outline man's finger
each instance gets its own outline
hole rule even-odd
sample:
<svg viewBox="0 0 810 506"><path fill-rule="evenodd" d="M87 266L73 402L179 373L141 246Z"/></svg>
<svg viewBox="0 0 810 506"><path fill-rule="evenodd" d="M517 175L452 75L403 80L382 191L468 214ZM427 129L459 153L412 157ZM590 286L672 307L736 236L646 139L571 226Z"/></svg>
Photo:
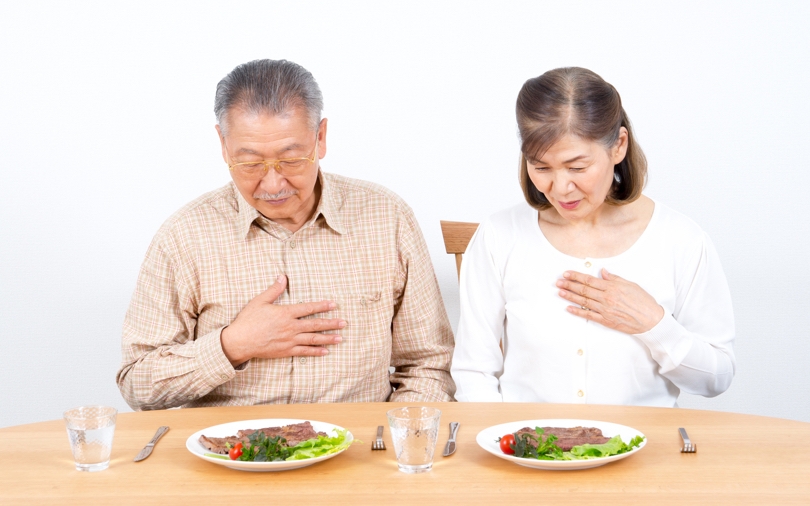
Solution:
<svg viewBox="0 0 810 506"><path fill-rule="evenodd" d="M314 333L300 333L295 338L296 345L311 346L316 346L336 344L342 342L342 337L338 335Z"/></svg>
<svg viewBox="0 0 810 506"><path fill-rule="evenodd" d="M276 280L270 287L257 297L264 301L268 303L274 303L279 296L283 293L286 288L287 284L287 279L285 275L280 275Z"/></svg>
<svg viewBox="0 0 810 506"><path fill-rule="evenodd" d="M314 332L318 332L343 329L347 323L345 320L337 319L328 319L314 318L312 319L306 319L300 320L297 329L300 333Z"/></svg>
<svg viewBox="0 0 810 506"><path fill-rule="evenodd" d="M310 302L290 305L291 315L296 318L327 312L337 307L335 303L331 301L321 301L317 302Z"/></svg>
<svg viewBox="0 0 810 506"><path fill-rule="evenodd" d="M329 353L328 349L322 346L299 345L294 347L290 350L292 356L323 356Z"/></svg>

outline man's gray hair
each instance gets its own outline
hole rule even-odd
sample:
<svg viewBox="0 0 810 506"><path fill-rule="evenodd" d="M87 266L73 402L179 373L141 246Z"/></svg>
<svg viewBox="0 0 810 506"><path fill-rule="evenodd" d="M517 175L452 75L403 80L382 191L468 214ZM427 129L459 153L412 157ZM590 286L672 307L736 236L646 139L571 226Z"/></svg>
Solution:
<svg viewBox="0 0 810 506"><path fill-rule="evenodd" d="M302 107L307 111L312 129L316 130L320 122L323 105L322 93L312 74L298 64L285 60L261 59L242 64L236 67L217 84L214 111L223 134L227 128L227 115L233 108L239 108L254 114L266 113L277 115L288 113L296 107Z"/></svg>

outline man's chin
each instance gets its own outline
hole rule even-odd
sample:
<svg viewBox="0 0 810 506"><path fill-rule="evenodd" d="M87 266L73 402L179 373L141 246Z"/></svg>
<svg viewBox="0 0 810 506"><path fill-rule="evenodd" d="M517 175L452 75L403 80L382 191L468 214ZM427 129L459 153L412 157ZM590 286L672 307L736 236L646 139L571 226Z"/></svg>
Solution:
<svg viewBox="0 0 810 506"><path fill-rule="evenodd" d="M288 197L289 198L270 201L260 200L256 202L255 207L263 216L272 221L281 223L292 218L296 211L294 203L294 198Z"/></svg>

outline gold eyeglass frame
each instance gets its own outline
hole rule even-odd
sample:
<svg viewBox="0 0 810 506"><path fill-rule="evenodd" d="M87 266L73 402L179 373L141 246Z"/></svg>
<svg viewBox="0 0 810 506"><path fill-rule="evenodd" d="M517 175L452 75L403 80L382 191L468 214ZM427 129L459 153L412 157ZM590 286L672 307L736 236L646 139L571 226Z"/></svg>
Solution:
<svg viewBox="0 0 810 506"><path fill-rule="evenodd" d="M280 164L284 162L307 161L311 163L315 162L317 155L319 140L317 133L315 146L311 155L307 157L301 157L272 160L263 160L259 161L241 162L229 165L229 170L233 172L236 167L247 165L255 165L261 163L264 165L264 171L260 177L255 177L255 179L262 179L269 171L270 165L273 165L274 170L279 174L283 176L291 176L300 174L300 172L286 173L282 171ZM235 173L241 176L250 178L237 172ZM229 153L228 153L229 158L233 159Z"/></svg>

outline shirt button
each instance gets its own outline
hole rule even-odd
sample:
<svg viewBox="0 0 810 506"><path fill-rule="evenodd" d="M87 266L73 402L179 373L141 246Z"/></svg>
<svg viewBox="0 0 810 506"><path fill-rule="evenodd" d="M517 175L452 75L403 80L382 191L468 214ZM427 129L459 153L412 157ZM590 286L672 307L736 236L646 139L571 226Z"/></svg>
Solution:
<svg viewBox="0 0 810 506"><path fill-rule="evenodd" d="M583 354L584 353L582 349L580 349L577 351L577 355L582 356Z"/></svg>
<svg viewBox="0 0 810 506"><path fill-rule="evenodd" d="M305 357L301 357L299 360L302 364L306 363L306 359Z"/></svg>
<svg viewBox="0 0 810 506"><path fill-rule="evenodd" d="M228 378L227 374L223 374L225 373L221 374L221 378L224 380L228 379Z"/></svg>
<svg viewBox="0 0 810 506"><path fill-rule="evenodd" d="M584 392L581 390L579 390L577 394L579 398L584 396Z"/></svg>
<svg viewBox="0 0 810 506"><path fill-rule="evenodd" d="M591 262L587 261L586 261L584 265L586 266L584 267L590 268L592 266Z"/></svg>
<svg viewBox="0 0 810 506"><path fill-rule="evenodd" d="M303 302L304 301L300 300L299 299L298 304L303 304Z"/></svg>
<svg viewBox="0 0 810 506"><path fill-rule="evenodd" d="M195 399L194 398L194 396L192 395L188 395L188 399L191 400Z"/></svg>
<svg viewBox="0 0 810 506"><path fill-rule="evenodd" d="M289 246L290 244L290 248L294 249L296 246L296 245L295 241L290 241Z"/></svg>

